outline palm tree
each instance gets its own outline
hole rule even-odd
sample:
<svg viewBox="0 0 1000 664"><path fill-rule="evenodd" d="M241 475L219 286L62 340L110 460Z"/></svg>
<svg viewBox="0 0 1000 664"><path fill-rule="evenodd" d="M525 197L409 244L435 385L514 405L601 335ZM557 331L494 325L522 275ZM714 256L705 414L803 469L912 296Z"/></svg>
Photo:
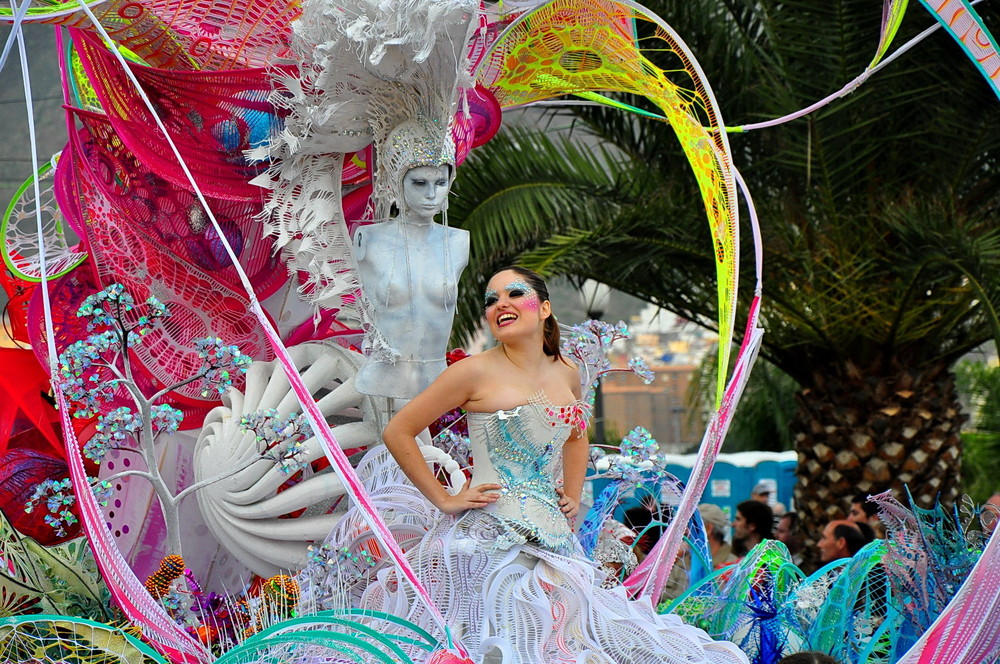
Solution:
<svg viewBox="0 0 1000 664"><path fill-rule="evenodd" d="M731 137L734 157L755 198L764 232L764 357L800 384L791 432L800 459L795 500L807 532L819 532L826 520L843 515L853 494L909 486L920 505L955 500L959 491L961 410L950 369L957 359L992 336L1000 338L1000 226L997 222L1000 205L1000 105L966 56L941 30L847 96L799 121ZM711 244L696 186L669 126L603 106L579 106L547 118L563 131L513 127L479 150L460 171L450 216L473 234L473 262L463 281L458 335L468 335L479 316L478 296L492 270L515 261L547 274L596 279L711 328L717 312ZM728 125L782 116L829 94L866 67L878 43L879 11L867 1L657 0L648 4L690 44L713 86ZM904 20L897 43L934 22L915 5ZM753 292L746 285L739 295L744 308ZM638 107L645 100L624 98Z"/></svg>

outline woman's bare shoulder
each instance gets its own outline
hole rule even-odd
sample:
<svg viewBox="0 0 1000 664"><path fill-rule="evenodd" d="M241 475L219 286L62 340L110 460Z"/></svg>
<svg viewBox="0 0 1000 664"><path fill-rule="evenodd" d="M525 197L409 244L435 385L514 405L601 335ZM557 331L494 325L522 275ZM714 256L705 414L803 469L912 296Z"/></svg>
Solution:
<svg viewBox="0 0 1000 664"><path fill-rule="evenodd" d="M488 350L465 358L454 363L447 368L445 372L453 379L462 381L471 380L478 381L485 377L490 375L496 368L496 359L493 355L493 348Z"/></svg>

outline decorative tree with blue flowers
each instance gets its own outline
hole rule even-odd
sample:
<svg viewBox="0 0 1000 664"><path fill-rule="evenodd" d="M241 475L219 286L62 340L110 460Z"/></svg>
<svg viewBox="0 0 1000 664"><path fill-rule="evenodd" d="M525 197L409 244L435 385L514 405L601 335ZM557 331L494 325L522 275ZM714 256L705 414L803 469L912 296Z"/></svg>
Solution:
<svg viewBox="0 0 1000 664"><path fill-rule="evenodd" d="M158 436L176 431L183 419L183 412L164 402L171 392L185 385L201 382L203 396L226 393L239 373L245 373L252 360L237 347L212 337L196 340L195 347L204 364L195 374L147 396L136 379L128 350L142 342L143 337L161 320L171 316L168 308L153 295L138 305L122 284L113 284L87 298L77 312L77 316L88 319L89 336L70 345L59 356L59 373L56 383L77 418L97 417L96 432L83 447L83 454L99 465L111 450L125 450L140 454L146 468L125 470L101 481L91 479L91 485L102 505L107 503L114 481L127 476L140 476L150 483L159 501L166 525L169 553L181 554L178 504L185 497L203 487L226 478L243 469L236 468L189 486L175 494L159 470L155 452ZM69 478L60 481L48 480L38 485L26 509L30 512L38 503L45 502L49 512L45 520L57 530L76 520L70 509L75 500Z"/></svg>

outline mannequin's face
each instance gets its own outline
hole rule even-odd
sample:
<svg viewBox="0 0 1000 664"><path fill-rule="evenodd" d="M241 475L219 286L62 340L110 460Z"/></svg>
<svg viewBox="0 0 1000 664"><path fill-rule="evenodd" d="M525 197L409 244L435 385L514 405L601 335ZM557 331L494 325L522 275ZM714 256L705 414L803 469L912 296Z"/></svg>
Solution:
<svg viewBox="0 0 1000 664"><path fill-rule="evenodd" d="M427 220L432 220L444 207L450 188L450 171L448 166L420 166L410 170L404 175L402 190L405 217Z"/></svg>

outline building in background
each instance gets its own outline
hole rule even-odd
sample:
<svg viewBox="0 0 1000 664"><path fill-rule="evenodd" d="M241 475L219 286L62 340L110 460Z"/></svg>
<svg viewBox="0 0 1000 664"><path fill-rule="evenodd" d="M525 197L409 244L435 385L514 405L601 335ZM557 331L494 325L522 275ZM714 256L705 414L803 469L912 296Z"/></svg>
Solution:
<svg viewBox="0 0 1000 664"><path fill-rule="evenodd" d="M655 375L654 381L647 385L635 374L623 372L610 374L603 380L605 425L608 443L614 445L635 426L644 426L659 441L661 453L681 453L700 443L708 413L691 413L687 395L693 377L706 354L715 351L717 336L701 327L672 314L649 305L630 320L629 327L632 333L628 346L612 357L612 364L623 367L630 355L642 355Z"/></svg>

